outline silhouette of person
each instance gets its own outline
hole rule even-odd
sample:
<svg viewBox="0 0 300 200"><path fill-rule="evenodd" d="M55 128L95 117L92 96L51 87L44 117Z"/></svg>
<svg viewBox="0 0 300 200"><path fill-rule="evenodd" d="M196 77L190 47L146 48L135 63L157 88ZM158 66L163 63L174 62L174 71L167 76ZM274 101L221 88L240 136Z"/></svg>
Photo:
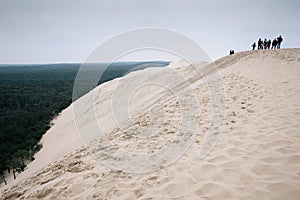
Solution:
<svg viewBox="0 0 300 200"><path fill-rule="evenodd" d="M263 44L263 48L266 49L267 49L267 39L265 37Z"/></svg>
<svg viewBox="0 0 300 200"><path fill-rule="evenodd" d="M234 50L231 49L230 51L230 55L234 54Z"/></svg>
<svg viewBox="0 0 300 200"><path fill-rule="evenodd" d="M263 43L261 39L261 37L258 41L258 49L262 49L262 43Z"/></svg>
<svg viewBox="0 0 300 200"><path fill-rule="evenodd" d="M269 38L267 46L268 48L269 50L271 46L271 40Z"/></svg>
<svg viewBox="0 0 300 200"><path fill-rule="evenodd" d="M281 45L281 44L283 40L282 36L280 35L277 39L277 48L280 49Z"/></svg>
<svg viewBox="0 0 300 200"><path fill-rule="evenodd" d="M276 37L272 42L272 49L276 49L277 45L277 42L278 44Z"/></svg>
<svg viewBox="0 0 300 200"><path fill-rule="evenodd" d="M255 50L256 45L255 41L252 45L252 50Z"/></svg>

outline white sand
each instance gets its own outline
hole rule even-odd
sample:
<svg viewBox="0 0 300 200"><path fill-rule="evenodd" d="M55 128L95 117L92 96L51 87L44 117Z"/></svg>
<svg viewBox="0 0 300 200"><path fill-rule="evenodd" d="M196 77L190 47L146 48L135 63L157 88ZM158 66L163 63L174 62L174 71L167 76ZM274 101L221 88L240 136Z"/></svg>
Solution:
<svg viewBox="0 0 300 200"><path fill-rule="evenodd" d="M300 195L300 55L300 49L282 49L245 52L223 58L213 63L219 70L224 87L226 115L222 132L217 143L209 155L202 160L199 156L199 151L202 147L206 133L211 128L212 100L206 84L191 67L183 63L175 64L168 69L147 69L107 83L87 95L96 95L95 115L102 129L116 146L139 152L156 151L175 141L173 135L180 134L178 123L182 122L180 105L174 96L169 91L157 86L146 86L132 96L129 104L131 120L122 115L118 120L132 132L142 129L144 133L149 133L149 127L163 126L151 140L140 141L123 133L118 129L111 111L111 97L118 92L114 90L120 82L124 87L136 84L140 81L152 80L160 76L166 77L164 84L174 85L173 90L180 91L184 90L180 81L167 79L170 72L175 70L182 75L189 85L196 93L199 105L190 105L193 96L187 96L183 99L189 108L188 112L194 114L196 109L200 116L192 116L197 122L197 135L193 144L176 162L165 168L149 173L134 174L110 169L93 158L80 142L73 119L73 110L71 105L54 121L55 125L43 136L43 148L36 156L36 160L29 165L28 169L5 187L1 185L1 199L163 199L299 199ZM80 110L83 123L78 125L79 130L92 131L94 125L90 121L89 106ZM89 99L85 97L76 103L85 103ZM163 124L160 124L163 114L167 113Z"/></svg>

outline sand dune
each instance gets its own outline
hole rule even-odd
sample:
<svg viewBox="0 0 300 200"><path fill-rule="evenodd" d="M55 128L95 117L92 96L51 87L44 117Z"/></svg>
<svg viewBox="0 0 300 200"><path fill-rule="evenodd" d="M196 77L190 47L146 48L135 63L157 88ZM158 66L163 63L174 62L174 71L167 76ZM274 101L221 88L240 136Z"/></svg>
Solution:
<svg viewBox="0 0 300 200"><path fill-rule="evenodd" d="M6 187L2 186L0 199L281 199L299 199L300 195L300 74L300 49L280 49L243 52L222 58L210 64L189 65L188 63L174 63L166 68L147 69L135 72L102 85L68 108L54 121L54 125L45 135L42 140L44 147L36 156L36 160L29 165L28 169ZM172 163L172 158L168 159L148 160L143 169L150 173L126 173L137 168L128 165L126 155L116 153L115 149L122 149L147 155L183 141L193 141L179 159ZM117 117L112 114L114 110L111 99L121 97L122 87L130 87L145 81L151 80L155 81L157 77L163 77L164 82L170 90L160 86L145 86L132 95L128 104L130 116L125 114ZM222 82L221 90L212 92L206 81L211 74L209 70L200 76L196 68L217 69ZM212 94L224 103L224 115L218 113L217 119L222 119L220 133L214 126L214 105ZM98 140L93 132L96 125L92 123L91 117L95 117L108 141L112 141L114 145L105 146L107 141ZM199 156L205 140L212 141L218 141L210 153L204 159ZM95 110L90 114L91 106L81 107L73 113L74 106L88 105L89 95L95 98ZM87 136L80 134L81 138L88 150L82 144L76 130L86 132ZM176 71L184 79L170 79ZM134 137L136 133L144 134L147 140ZM74 114L81 118L75 125ZM99 149L105 149L109 155L100 153ZM130 161L139 166L138 159ZM191 130L196 132L195 138L190 134ZM120 159L124 163L119 170ZM115 169L107 167L110 163ZM179 150L185 150L184 144ZM149 136L153 131L157 134Z"/></svg>

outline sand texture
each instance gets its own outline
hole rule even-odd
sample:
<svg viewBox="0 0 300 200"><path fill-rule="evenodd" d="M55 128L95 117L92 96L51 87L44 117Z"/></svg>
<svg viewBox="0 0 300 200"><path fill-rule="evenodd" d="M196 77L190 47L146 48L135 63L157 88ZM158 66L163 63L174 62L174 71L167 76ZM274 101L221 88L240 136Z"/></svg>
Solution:
<svg viewBox="0 0 300 200"><path fill-rule="evenodd" d="M17 180L10 180L8 186L1 185L1 199L153 199L256 199L300 199L300 49L280 49L242 52L222 58L209 64L190 65L184 62L174 63L165 68L152 68L134 72L98 87L63 111L58 118L54 120L54 126L42 137L43 148L36 156L36 160L29 165L26 171L18 175ZM113 113L112 98L121 98L123 89L151 80L155 81L158 77L162 78L161 84L168 85L171 91L158 85L146 85L132 95L128 104L130 115L121 114L116 117ZM178 159L167 158L155 160L155 156L147 158L127 160L126 154L121 153L115 149L125 149L129 152L141 153L146 155L161 151L164 147L183 143L179 150L183 150L191 139L192 143ZM95 139L91 133L97 128L90 117L95 117L106 135L105 139ZM216 85L209 87L206 83L212 73L218 73L222 84L222 88ZM83 105L90 105L88 95L95 97L94 107L84 106L74 112L74 106ZM217 141L208 155L201 157L201 150L211 148L204 145ZM89 148L85 149L76 130L85 132L87 137L82 139ZM126 173L131 170L150 171L149 173ZM214 108L213 98L224 106ZM176 71L182 79L170 79ZM205 73L200 76L195 68L203 68ZM145 135L145 140L135 137L137 133ZM74 115L80 116L79 122L74 123ZM101 160L111 164L115 169L106 166ZM107 141L111 141L114 145L105 145ZM214 68L218 72L211 72L210 67ZM145 163L137 169L139 162ZM181 94L181 100L175 94ZM149 136L155 130L156 134ZM94 115L88 114L93 110Z"/></svg>

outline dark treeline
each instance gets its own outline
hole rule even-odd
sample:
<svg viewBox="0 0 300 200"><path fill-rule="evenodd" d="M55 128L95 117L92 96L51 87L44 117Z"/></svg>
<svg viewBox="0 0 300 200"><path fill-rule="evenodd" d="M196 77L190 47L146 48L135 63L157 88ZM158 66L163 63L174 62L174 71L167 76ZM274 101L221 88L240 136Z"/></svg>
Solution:
<svg viewBox="0 0 300 200"><path fill-rule="evenodd" d="M44 133L50 128L50 121L72 102L72 94L74 81L80 64L56 64L52 65L39 65L17 66L0 66L0 128L0 183L4 182L6 185L5 174L10 173L16 178L16 174L22 171L26 168L26 164L34 159L34 154L42 147L39 141ZM142 63L117 63L112 65L108 68L100 79L99 84L121 76L131 70L135 70L155 65L164 66L169 62L144 62Z"/></svg>
<svg viewBox="0 0 300 200"><path fill-rule="evenodd" d="M34 66L0 67L0 118L0 174L4 183L5 181L5 173L13 173L14 178L16 178L16 173L24 170L27 162L34 159L34 153L38 151L42 146L38 143L42 136L50 127L50 120L71 103L72 85L78 69L79 65L47 65L43 66Z"/></svg>

